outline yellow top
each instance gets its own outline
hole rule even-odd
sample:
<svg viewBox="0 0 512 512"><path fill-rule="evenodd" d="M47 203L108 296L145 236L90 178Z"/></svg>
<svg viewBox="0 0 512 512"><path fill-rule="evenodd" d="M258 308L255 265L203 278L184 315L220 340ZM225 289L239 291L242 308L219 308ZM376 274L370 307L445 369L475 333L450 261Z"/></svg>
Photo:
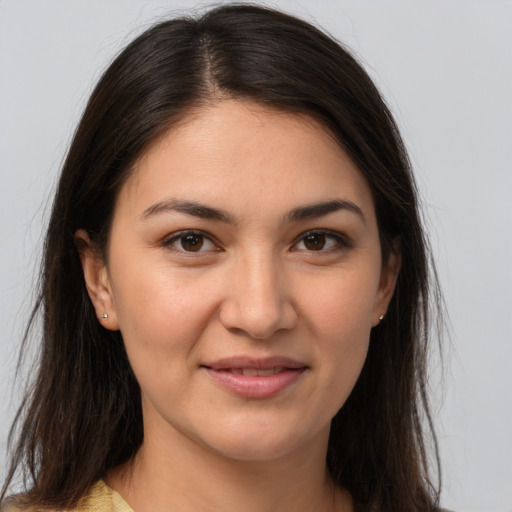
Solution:
<svg viewBox="0 0 512 512"><path fill-rule="evenodd" d="M100 480L93 486L87 496L84 497L73 511L74 512L134 512L131 507L127 504L119 494L111 488L102 480Z"/></svg>
<svg viewBox="0 0 512 512"><path fill-rule="evenodd" d="M100 480L92 486L89 492L85 497L81 499L76 508L67 512L134 512L132 508L126 503L120 495L106 484L103 480ZM7 504L5 508L0 509L0 512L23 512L22 510L12 505ZM451 512L446 509L441 509L441 512Z"/></svg>
<svg viewBox="0 0 512 512"><path fill-rule="evenodd" d="M100 480L92 486L89 492L85 497L81 499L77 506L71 512L134 512L130 506L126 503L120 495L106 484L103 480ZM12 505L7 504L6 507L1 509L1 512L22 512L22 510Z"/></svg>

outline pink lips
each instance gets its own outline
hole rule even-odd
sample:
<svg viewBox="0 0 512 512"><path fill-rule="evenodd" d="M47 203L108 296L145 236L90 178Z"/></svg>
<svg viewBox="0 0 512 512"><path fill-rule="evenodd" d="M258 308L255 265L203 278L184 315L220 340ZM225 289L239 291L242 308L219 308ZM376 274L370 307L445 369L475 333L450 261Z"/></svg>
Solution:
<svg viewBox="0 0 512 512"><path fill-rule="evenodd" d="M227 390L243 398L268 398L276 395L283 391L298 380L302 374L308 367L304 364L285 357L273 357L262 359L255 359L247 357L233 357L201 365L212 379Z"/></svg>

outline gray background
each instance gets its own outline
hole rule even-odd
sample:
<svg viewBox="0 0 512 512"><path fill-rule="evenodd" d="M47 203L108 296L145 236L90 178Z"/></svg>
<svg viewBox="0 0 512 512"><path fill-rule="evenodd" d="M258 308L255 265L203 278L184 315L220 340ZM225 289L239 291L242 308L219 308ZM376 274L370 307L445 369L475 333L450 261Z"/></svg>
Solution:
<svg viewBox="0 0 512 512"><path fill-rule="evenodd" d="M353 48L384 93L402 128L424 197L424 204L451 321L453 347L442 391L433 383L444 473L443 506L462 512L503 512L512 510L512 253L511 163L512 159L512 2L508 0L411 0L407 1L377 0L282 0L269 3L316 22ZM208 4L179 1L90 0L74 1L0 0L0 325L0 479L5 471L6 436L18 395L11 392L17 348L29 309L34 271L40 252L40 239L50 194L71 134L94 83L110 58L142 29L171 12ZM433 371L439 373L438 359L433 360Z"/></svg>

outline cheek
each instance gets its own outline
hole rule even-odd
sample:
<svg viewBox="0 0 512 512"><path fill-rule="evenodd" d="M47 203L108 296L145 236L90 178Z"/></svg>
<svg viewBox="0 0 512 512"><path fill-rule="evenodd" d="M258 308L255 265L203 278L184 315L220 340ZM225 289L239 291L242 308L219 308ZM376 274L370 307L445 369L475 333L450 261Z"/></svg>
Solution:
<svg viewBox="0 0 512 512"><path fill-rule="evenodd" d="M164 352L169 353L186 350L191 351L215 313L218 303L216 296L218 288L212 283L202 281L200 287L196 279L192 279L183 273L173 271L168 268L152 267L148 265L145 271L134 269L125 273L116 280L119 286L114 288L115 302L121 330L128 351L149 349L157 360Z"/></svg>
<svg viewBox="0 0 512 512"><path fill-rule="evenodd" d="M178 403L184 385L197 363L197 355L203 341L203 334L215 315L216 307L215 290L207 290L203 293L198 293L197 287L187 279L167 277L164 272L158 272L158 278L153 279L146 272L143 279L136 278L132 273L130 279L123 280L123 287L117 290L120 329L130 364L145 396L154 404L171 402Z"/></svg>
<svg viewBox="0 0 512 512"><path fill-rule="evenodd" d="M309 329L314 340L313 347L317 363L321 366L323 385L332 393L333 409L334 413L341 407L355 385L366 358L372 324L372 314L376 290L376 279L352 275L352 278L342 278L324 283L321 293L310 295L307 302L303 302L304 316L309 323Z"/></svg>
<svg viewBox="0 0 512 512"><path fill-rule="evenodd" d="M377 293L378 279L375 272L365 272L359 271L350 273L337 275L323 281L320 286L316 286L317 293L303 294L301 305L305 317L309 319L311 326L321 336L323 332L325 337L329 339L338 335L347 342L353 338L358 338L357 334L368 336L372 325L372 317Z"/></svg>

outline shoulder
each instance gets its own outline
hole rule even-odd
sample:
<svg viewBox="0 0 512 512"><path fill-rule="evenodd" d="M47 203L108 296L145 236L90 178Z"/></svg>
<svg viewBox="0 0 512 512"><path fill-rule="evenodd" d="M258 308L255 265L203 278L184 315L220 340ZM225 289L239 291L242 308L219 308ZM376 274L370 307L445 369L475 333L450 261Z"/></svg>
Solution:
<svg viewBox="0 0 512 512"><path fill-rule="evenodd" d="M15 498L6 498L0 505L0 512L35 512L35 510L31 508L27 507L19 506L16 502Z"/></svg>
<svg viewBox="0 0 512 512"><path fill-rule="evenodd" d="M79 502L77 506L72 512L134 512L118 493L111 488L102 480L101 480L92 486L88 494Z"/></svg>
<svg viewBox="0 0 512 512"><path fill-rule="evenodd" d="M30 508L22 506L18 504L15 496L11 496L3 500L0 504L0 512L32 512Z"/></svg>
<svg viewBox="0 0 512 512"><path fill-rule="evenodd" d="M102 479L93 485L89 491L79 502L75 508L65 511L60 511L18 506L15 499L8 499L3 502L0 507L0 512L134 512L117 492L111 489Z"/></svg>

